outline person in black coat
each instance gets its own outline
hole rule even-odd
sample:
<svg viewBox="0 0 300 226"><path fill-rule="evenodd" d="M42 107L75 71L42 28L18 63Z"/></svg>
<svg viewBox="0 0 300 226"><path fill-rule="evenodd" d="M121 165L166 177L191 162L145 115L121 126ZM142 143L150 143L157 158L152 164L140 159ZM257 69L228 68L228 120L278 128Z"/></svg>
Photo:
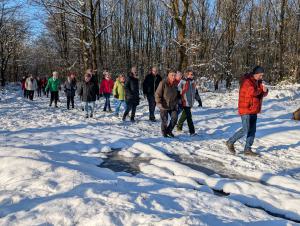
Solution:
<svg viewBox="0 0 300 226"><path fill-rule="evenodd" d="M82 101L84 105L84 109L86 113L86 118L91 117L93 117L94 110L95 106L95 102L97 98L98 91L98 87L92 79L92 75L87 73L86 72L84 80L80 89L79 94L82 98Z"/></svg>
<svg viewBox="0 0 300 226"><path fill-rule="evenodd" d="M72 108L74 108L74 99L77 88L77 84L74 73L68 76L66 81L64 85L64 91L66 95L67 99L67 108L69 111L70 107L70 103L72 104Z"/></svg>
<svg viewBox="0 0 300 226"><path fill-rule="evenodd" d="M155 92L159 84L162 80L161 76L158 74L158 70L156 67L152 67L151 69L151 73L146 76L144 81L143 84L143 95L147 97L149 108L149 120L154 122L156 121L154 112L155 112L156 103L155 100Z"/></svg>
<svg viewBox="0 0 300 226"><path fill-rule="evenodd" d="M198 107L202 107L202 102L198 89L196 89L196 91L195 98L198 103Z"/></svg>
<svg viewBox="0 0 300 226"><path fill-rule="evenodd" d="M127 81L125 85L125 98L127 106L123 116L123 121L125 121L125 120L131 110L131 121L134 122L135 120L135 116L136 108L139 104L139 82L138 78L137 71L136 67L132 67L131 72L128 77Z"/></svg>

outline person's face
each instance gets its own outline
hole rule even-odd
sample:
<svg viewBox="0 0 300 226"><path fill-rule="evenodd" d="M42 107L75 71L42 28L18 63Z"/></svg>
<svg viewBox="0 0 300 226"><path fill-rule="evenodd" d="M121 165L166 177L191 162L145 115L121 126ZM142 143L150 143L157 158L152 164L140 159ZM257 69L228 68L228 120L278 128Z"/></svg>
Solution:
<svg viewBox="0 0 300 226"><path fill-rule="evenodd" d="M188 72L187 77L187 78L192 79L194 78L193 72Z"/></svg>
<svg viewBox="0 0 300 226"><path fill-rule="evenodd" d="M172 72L168 74L168 79L170 83L173 83L175 80L176 74Z"/></svg>
<svg viewBox="0 0 300 226"><path fill-rule="evenodd" d="M156 68L152 68L152 73L153 75L157 75L158 73L158 69Z"/></svg>
<svg viewBox="0 0 300 226"><path fill-rule="evenodd" d="M54 73L56 74L53 74L53 77L57 79L58 78L58 74Z"/></svg>
<svg viewBox="0 0 300 226"><path fill-rule="evenodd" d="M121 78L120 76L120 81L123 82L125 82L125 77L123 75Z"/></svg>
<svg viewBox="0 0 300 226"><path fill-rule="evenodd" d="M93 74L93 73L92 69L88 69L86 72L86 74L94 75Z"/></svg>
<svg viewBox="0 0 300 226"><path fill-rule="evenodd" d="M110 74L107 73L105 76L105 79L109 80L110 78Z"/></svg>
<svg viewBox="0 0 300 226"><path fill-rule="evenodd" d="M263 79L263 75L265 74L262 73L258 73L260 74L256 74L253 76L255 80L259 80L258 81Z"/></svg>
<svg viewBox="0 0 300 226"><path fill-rule="evenodd" d="M180 73L176 73L176 75L175 79L178 81L180 81L182 78L182 74Z"/></svg>
<svg viewBox="0 0 300 226"><path fill-rule="evenodd" d="M131 70L131 71L135 76L137 73L137 68L135 67L134 66Z"/></svg>
<svg viewBox="0 0 300 226"><path fill-rule="evenodd" d="M75 79L75 75L73 74L72 73L70 77L72 78L70 79Z"/></svg>

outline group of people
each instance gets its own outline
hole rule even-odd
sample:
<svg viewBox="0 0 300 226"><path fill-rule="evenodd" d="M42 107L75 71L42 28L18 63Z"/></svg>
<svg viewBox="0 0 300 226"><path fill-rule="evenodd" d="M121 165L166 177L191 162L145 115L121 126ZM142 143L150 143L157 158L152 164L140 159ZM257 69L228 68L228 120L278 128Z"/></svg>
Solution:
<svg viewBox="0 0 300 226"><path fill-rule="evenodd" d="M24 97L29 99L32 100L33 100L35 91L37 91L38 98L39 97L41 97L43 91L46 96L46 93L45 88L47 83L47 79L46 78L42 78L42 80L40 77L34 78L33 75L29 75L28 77L23 77L21 82L22 86L23 93Z"/></svg>
<svg viewBox="0 0 300 226"><path fill-rule="evenodd" d="M202 107L202 102L197 89L193 71L188 69L183 73L173 70L169 70L165 79L160 76L156 67L152 67L149 74L145 78L143 82L143 93L148 102L149 110L149 120L155 123L155 108L158 107L160 111L161 125L161 132L163 137L174 138L173 130L177 126L177 131L182 131L184 123L186 120L191 137L196 135L195 129L192 117L192 109L196 100L198 102L198 106ZM104 71L102 80L99 86L95 71L89 69L85 72L83 80L78 87L75 74L69 74L63 86L67 99L67 109L74 108L74 98L77 91L81 100L81 107L85 114L86 118L93 117L96 100L101 97L105 97L105 103L103 109L104 112L112 112L110 100L112 94L116 102L115 115L119 117L120 109L123 105L124 111L121 119L125 122L128 116L131 122L135 122L135 114L140 101L139 79L136 67L132 67L127 77L123 74L119 74L115 82L108 71ZM245 149L245 154L252 155L256 155L251 149L255 136L257 115L261 110L262 100L269 92L262 82L264 71L262 67L256 66L252 72L242 77L239 98L239 111L242 121L242 128L233 135L226 143L229 151L234 154L235 153L234 144L236 141L246 135L247 137ZM53 76L45 83L41 86L45 93L51 92L49 107L54 103L56 108L59 97L59 92L61 85L58 72L53 72ZM33 76L29 76L22 87L24 87L28 96L32 101L34 93L34 90L38 89L38 79L34 80Z"/></svg>

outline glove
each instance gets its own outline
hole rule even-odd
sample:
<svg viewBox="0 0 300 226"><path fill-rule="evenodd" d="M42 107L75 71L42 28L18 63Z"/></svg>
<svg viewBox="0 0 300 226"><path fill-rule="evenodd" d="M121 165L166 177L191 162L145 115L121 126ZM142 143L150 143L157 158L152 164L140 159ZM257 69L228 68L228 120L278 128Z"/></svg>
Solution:
<svg viewBox="0 0 300 226"><path fill-rule="evenodd" d="M100 94L99 97L103 97L103 94Z"/></svg>
<svg viewBox="0 0 300 226"><path fill-rule="evenodd" d="M114 95L114 98L118 99L118 95Z"/></svg>

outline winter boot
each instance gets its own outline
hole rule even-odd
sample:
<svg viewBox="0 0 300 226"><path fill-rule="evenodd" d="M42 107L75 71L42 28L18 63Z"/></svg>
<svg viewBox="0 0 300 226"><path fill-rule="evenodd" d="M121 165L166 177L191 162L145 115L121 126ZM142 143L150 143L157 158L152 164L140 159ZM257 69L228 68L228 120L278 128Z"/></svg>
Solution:
<svg viewBox="0 0 300 226"><path fill-rule="evenodd" d="M176 126L178 127L176 127L178 132L181 132L182 131L182 127Z"/></svg>
<svg viewBox="0 0 300 226"><path fill-rule="evenodd" d="M169 136L167 137L174 138L175 137L173 133L171 132L170 131L167 135Z"/></svg>
<svg viewBox="0 0 300 226"><path fill-rule="evenodd" d="M248 149L244 151L244 155L257 157L258 156L260 155L254 152L250 149Z"/></svg>
<svg viewBox="0 0 300 226"><path fill-rule="evenodd" d="M235 147L234 149L234 144L232 144L227 141L226 140L226 145L228 149L232 154L236 154Z"/></svg>

